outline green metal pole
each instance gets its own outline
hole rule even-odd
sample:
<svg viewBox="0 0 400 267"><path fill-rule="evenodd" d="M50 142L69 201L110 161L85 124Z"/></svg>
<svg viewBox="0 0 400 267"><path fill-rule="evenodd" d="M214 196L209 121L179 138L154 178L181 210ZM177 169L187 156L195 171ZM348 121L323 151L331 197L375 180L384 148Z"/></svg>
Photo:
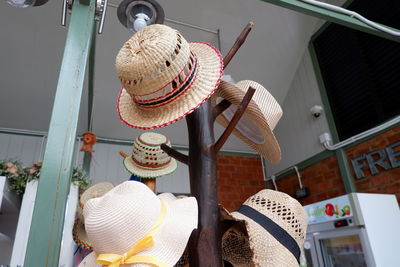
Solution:
<svg viewBox="0 0 400 267"><path fill-rule="evenodd" d="M361 31L376 35L381 37L400 42L400 37L393 36L378 30L362 22L355 18L342 14L338 12L319 7L297 0L261 0L266 2L286 8L302 13L316 17ZM390 29L399 31L399 30L386 26Z"/></svg>
<svg viewBox="0 0 400 267"><path fill-rule="evenodd" d="M95 9L95 0L91 0L89 5L84 5L74 0L72 12L57 88L49 130L48 139L34 208L25 259L24 267L54 267L58 266L66 202L69 191L72 162L80 105L84 82L85 73L93 29Z"/></svg>
<svg viewBox="0 0 400 267"><path fill-rule="evenodd" d="M351 193L356 192L356 188L354 183L354 179L351 173L347 158L347 156L344 150L345 149L338 149L337 151L336 149L336 154L340 171L341 173L342 179L345 189L346 193Z"/></svg>

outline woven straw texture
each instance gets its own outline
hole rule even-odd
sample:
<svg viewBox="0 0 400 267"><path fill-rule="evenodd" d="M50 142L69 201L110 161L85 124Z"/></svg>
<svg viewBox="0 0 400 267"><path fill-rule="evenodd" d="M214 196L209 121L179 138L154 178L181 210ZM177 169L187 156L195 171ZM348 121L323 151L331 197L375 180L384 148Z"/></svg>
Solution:
<svg viewBox="0 0 400 267"><path fill-rule="evenodd" d="M118 112L121 120L129 126L141 129L151 129L168 125L184 117L196 109L209 98L218 86L223 73L223 62L220 52L209 44L197 42L188 43L177 31L167 26L155 24L149 26L138 32L124 44L117 56L116 61L117 74L123 88L120 93L118 103ZM150 107L144 107L138 104L137 98L145 95L151 98L155 96L165 96L173 88L179 89L182 83L178 76L184 76L189 61L192 53L196 56L198 64L193 78L188 86L177 97L158 106Z"/></svg>
<svg viewBox="0 0 400 267"><path fill-rule="evenodd" d="M176 199L171 193L165 193L157 196L145 185L139 182L131 181L127 181L117 186L102 197L89 200L84 207L85 226L89 239L92 243L94 252L90 254L83 260L79 266L102 266L95 262L95 253L110 253L122 255L147 234L159 216L161 208L161 199L165 204L167 209L163 224L154 237L155 245L136 254L138 256L151 256L156 257L168 264L172 266L177 262L184 252L187 243L191 233L197 226L197 216L198 212L196 199L192 197L181 199ZM149 267L145 264L120 265L122 266Z"/></svg>
<svg viewBox="0 0 400 267"><path fill-rule="evenodd" d="M239 138L269 161L273 163L278 163L281 159L281 150L273 132L272 132L282 115L282 110L279 104L269 92L261 85L253 81L246 80L240 82L235 85L221 80L220 85L211 99L212 105L215 106L220 98L226 99L233 104L230 108L230 112L233 113L241 102L250 85L256 89L252 99L249 104L243 116L233 131L234 135ZM226 128L231 120L227 118L227 110L217 117L217 122Z"/></svg>
<svg viewBox="0 0 400 267"><path fill-rule="evenodd" d="M100 197L102 196L113 188L114 188L114 185L112 183L108 182L101 182L90 187L86 190L84 191L80 197L80 201L79 203L81 208L83 208L86 202L90 199Z"/></svg>
<svg viewBox="0 0 400 267"><path fill-rule="evenodd" d="M137 137L134 142L132 155L124 159L123 162L126 169L131 173L139 177L146 178L155 178L169 174L175 171L177 167L177 162L162 150L160 146L162 143L171 146L170 141L163 135L151 132L146 132Z"/></svg>
<svg viewBox="0 0 400 267"><path fill-rule="evenodd" d="M247 217L238 212L234 212L229 215L235 220L245 221L248 238L244 235L240 237L236 232L228 231L223 235L223 245L224 259L230 262L234 266L260 266L298 267L298 262L291 252L278 241L261 226L250 218ZM303 208L299 202L285 193L265 189L247 199L243 204L252 207L273 221L286 231L296 242L301 249L303 246L307 225L307 216ZM253 258L246 257L247 253L243 253L242 258L237 251L246 251L250 248L253 253ZM238 249L238 245L243 246Z"/></svg>
<svg viewBox="0 0 400 267"><path fill-rule="evenodd" d="M89 250L93 250L91 249L93 248L90 241L89 240L85 230L83 221L81 221L78 217L75 221L73 229L73 239L78 246Z"/></svg>

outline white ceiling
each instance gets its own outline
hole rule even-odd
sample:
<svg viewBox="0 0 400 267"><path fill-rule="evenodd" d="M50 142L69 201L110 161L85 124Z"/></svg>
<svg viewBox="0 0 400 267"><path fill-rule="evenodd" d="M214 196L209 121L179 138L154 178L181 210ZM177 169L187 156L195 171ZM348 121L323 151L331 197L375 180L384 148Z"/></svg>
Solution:
<svg viewBox="0 0 400 267"><path fill-rule="evenodd" d="M317 20L307 16L257 0L205 0L201 1L191 0L158 0L164 9L167 18L214 30L221 29L221 50L224 55L248 21L253 20L256 24L248 39L225 71L237 81L244 79L251 79L263 84L282 104ZM27 9L18 9L8 6L4 1L0 1L0 86L1 90L0 105L0 127L47 131L49 123L67 29L60 27L61 1L50 1L45 6ZM120 25L116 15L116 9L109 6L103 34L97 37L94 99L93 130L98 136L123 139L133 139L141 131L127 127L120 121L116 112L116 100L119 90L119 83L116 78L114 64L116 55L122 45L133 34ZM175 145L187 145L187 133L185 121L181 120L175 124L154 131L166 134ZM186 39L192 41L205 41L217 45L219 40L215 34L171 23L165 23L180 30ZM87 89L83 96L78 133L85 131L87 123ZM223 150L250 151L248 147L232 135ZM216 130L218 136L222 129L217 125ZM113 5L119 2L113 0Z"/></svg>

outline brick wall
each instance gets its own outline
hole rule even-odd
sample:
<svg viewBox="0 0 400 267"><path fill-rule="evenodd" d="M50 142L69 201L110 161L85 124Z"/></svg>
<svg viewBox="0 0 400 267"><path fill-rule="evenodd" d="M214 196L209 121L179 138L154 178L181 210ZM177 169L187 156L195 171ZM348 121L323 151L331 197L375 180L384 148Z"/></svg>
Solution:
<svg viewBox="0 0 400 267"><path fill-rule="evenodd" d="M335 155L301 170L302 181L304 186L309 187L310 195L299 201L304 205L345 194L345 192L338 164ZM364 178L354 180L357 192L370 193L396 194L397 198L400 204L400 168L385 170L378 165L379 174L373 176L367 168L363 169L365 176ZM356 177L350 161L351 159L376 150L381 149L390 144L400 140L400 127L396 127L385 132L380 135L346 150L346 154L348 158L351 171L354 177ZM296 174L291 174L277 181L278 189L295 197L295 191L299 186ZM271 187L270 182L266 187ZM400 147L394 149L400 151Z"/></svg>
<svg viewBox="0 0 400 267"><path fill-rule="evenodd" d="M303 206L311 203L345 194L345 190L341 179L339 167L335 156L332 156L304 169L300 170L303 186L308 187L310 194L309 196L298 200ZM300 187L296 173L287 176L277 181L278 190L286 193L294 197L296 190ZM267 187L273 187L270 183Z"/></svg>
<svg viewBox="0 0 400 267"><path fill-rule="evenodd" d="M224 207L231 211L236 210L247 198L265 188L265 183L263 177L262 164L259 157L232 156L228 155L219 155L218 158L217 172L218 200Z"/></svg>

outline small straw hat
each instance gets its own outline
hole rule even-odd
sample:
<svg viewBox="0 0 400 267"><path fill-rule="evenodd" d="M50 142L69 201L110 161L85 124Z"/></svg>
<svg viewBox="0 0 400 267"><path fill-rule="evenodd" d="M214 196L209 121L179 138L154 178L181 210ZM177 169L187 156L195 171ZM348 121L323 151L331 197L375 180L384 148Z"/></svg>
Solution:
<svg viewBox="0 0 400 267"><path fill-rule="evenodd" d="M150 132L145 132L136 138L133 144L133 151L131 156L125 158L123 161L125 167L128 171L136 176L143 178L155 178L169 174L175 171L177 167L177 161L171 157L160 148L161 144L171 145L170 141L162 134Z"/></svg>
<svg viewBox="0 0 400 267"><path fill-rule="evenodd" d="M195 110L210 97L218 86L223 72L223 62L220 52L215 48L207 43L195 42L188 43L178 31L165 25L153 24L134 34L121 48L116 58L116 71L123 88L120 93L118 101L118 112L121 120L126 124L132 127L142 129L151 129L168 125L182 118Z"/></svg>
<svg viewBox="0 0 400 267"><path fill-rule="evenodd" d="M81 247L91 250L92 246L87 236L86 231L84 225L83 210L85 203L89 200L93 198L101 197L102 196L113 188L115 188L113 184L109 182L101 182L93 185L83 192L79 200L79 204L77 208L77 217L76 217L73 229L73 238L76 244Z"/></svg>
<svg viewBox="0 0 400 267"><path fill-rule="evenodd" d="M215 120L224 127L227 127L237 108L240 104L250 85L256 89L252 99L249 104L244 114L233 131L235 135L255 150L265 158L271 162L276 163L280 161L281 157L281 151L278 143L272 131L276 126L282 115L282 110L279 104L271 94L261 85L253 81L245 80L239 82L235 85L229 82L221 81L220 86L210 100L214 106L224 98L233 104L220 115Z"/></svg>
<svg viewBox="0 0 400 267"><path fill-rule="evenodd" d="M290 267L299 266L300 253L303 245L307 227L307 216L301 204L296 200L285 193L279 192L273 190L265 189L247 199L237 211L230 213L225 210L221 210L223 218L245 223L245 229L243 232L234 226L224 233L222 240L223 258L235 267L256 266L269 266Z"/></svg>
<svg viewBox="0 0 400 267"><path fill-rule="evenodd" d="M80 263L79 267L99 267L103 265L144 267L153 266L161 267L174 265L183 254L189 238L193 229L197 228L198 216L197 200L193 197L177 199L170 193L161 194L157 196L144 184L136 181L127 181L117 186L102 197L89 200L84 207L85 227L89 238L92 243L94 251L90 254Z"/></svg>

